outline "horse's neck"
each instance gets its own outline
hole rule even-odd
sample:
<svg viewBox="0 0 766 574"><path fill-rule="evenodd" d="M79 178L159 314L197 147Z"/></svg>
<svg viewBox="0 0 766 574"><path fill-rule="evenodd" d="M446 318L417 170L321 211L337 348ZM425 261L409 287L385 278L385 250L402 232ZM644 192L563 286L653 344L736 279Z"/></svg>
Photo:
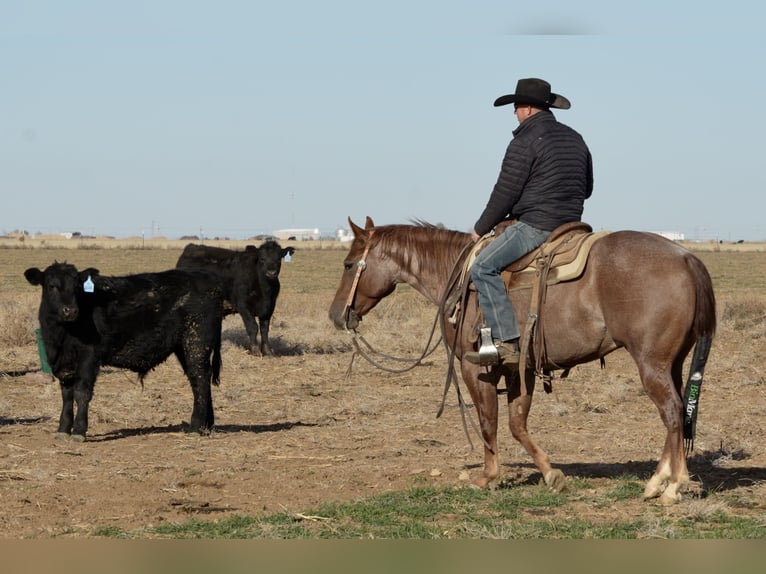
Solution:
<svg viewBox="0 0 766 574"><path fill-rule="evenodd" d="M449 280L454 266L463 251L462 246L458 245L454 247L450 244L450 246L421 243L416 245L407 260L400 263L400 281L408 284L432 302L438 305Z"/></svg>
<svg viewBox="0 0 766 574"><path fill-rule="evenodd" d="M435 277L421 273L416 267L409 269L402 269L401 281L408 284L413 288L435 304L439 303L443 291L446 285L447 277Z"/></svg>

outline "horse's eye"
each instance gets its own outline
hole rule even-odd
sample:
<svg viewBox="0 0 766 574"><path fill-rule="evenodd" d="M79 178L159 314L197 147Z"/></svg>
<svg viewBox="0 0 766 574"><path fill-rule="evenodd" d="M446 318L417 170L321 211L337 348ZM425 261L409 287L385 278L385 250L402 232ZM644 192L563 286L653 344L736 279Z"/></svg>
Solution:
<svg viewBox="0 0 766 574"><path fill-rule="evenodd" d="M353 268L353 262L347 262L349 261L345 262L344 263L344 269L347 271Z"/></svg>

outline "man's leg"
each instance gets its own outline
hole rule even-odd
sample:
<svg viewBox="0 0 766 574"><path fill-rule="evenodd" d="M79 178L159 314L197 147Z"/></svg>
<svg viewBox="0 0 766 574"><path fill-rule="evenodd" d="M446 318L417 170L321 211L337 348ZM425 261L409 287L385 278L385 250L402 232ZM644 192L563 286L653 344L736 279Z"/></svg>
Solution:
<svg viewBox="0 0 766 574"><path fill-rule="evenodd" d="M509 356L509 363L514 358L518 362L518 339L520 335L517 320L500 273L509 265L544 242L549 234L520 222L509 226L484 249L480 252L471 268L471 274L478 293L479 304L496 343L512 343L504 348L499 348L502 355L504 350L515 357ZM465 358L473 363L478 359L478 353L467 353Z"/></svg>

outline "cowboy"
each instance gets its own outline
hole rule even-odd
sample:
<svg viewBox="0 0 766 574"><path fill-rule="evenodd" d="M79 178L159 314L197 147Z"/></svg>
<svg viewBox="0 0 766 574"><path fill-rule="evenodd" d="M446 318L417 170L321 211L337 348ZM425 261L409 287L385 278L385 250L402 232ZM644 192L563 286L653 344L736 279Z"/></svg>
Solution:
<svg viewBox="0 0 766 574"><path fill-rule="evenodd" d="M497 181L484 210L474 225L471 235L474 241L493 230L496 225L506 219L515 219L479 253L471 269L471 275L477 290L479 303L497 350L497 355L470 351L463 358L474 364L495 364L518 365L520 356L518 341L520 334L516 316L500 273L509 265L542 244L556 227L569 222L580 221L585 200L591 196L593 185L592 159L589 149L580 134L557 120L549 109L569 109L571 105L568 99L552 92L550 84L542 79L529 78L519 80L514 94L501 96L493 104L497 107L513 103L519 125L513 132L513 138L507 148Z"/></svg>

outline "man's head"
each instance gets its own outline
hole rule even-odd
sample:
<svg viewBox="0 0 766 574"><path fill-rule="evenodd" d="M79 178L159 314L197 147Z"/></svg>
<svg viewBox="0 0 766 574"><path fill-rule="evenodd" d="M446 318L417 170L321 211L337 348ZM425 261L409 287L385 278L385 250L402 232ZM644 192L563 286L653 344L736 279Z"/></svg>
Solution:
<svg viewBox="0 0 766 574"><path fill-rule="evenodd" d="M543 109L555 108L560 109L568 109L572 106L568 99L563 96L551 92L551 86L547 81L535 78L527 78L518 80L515 93L499 97L493 104L497 107L513 103L518 111L524 106L530 106L538 110Z"/></svg>

